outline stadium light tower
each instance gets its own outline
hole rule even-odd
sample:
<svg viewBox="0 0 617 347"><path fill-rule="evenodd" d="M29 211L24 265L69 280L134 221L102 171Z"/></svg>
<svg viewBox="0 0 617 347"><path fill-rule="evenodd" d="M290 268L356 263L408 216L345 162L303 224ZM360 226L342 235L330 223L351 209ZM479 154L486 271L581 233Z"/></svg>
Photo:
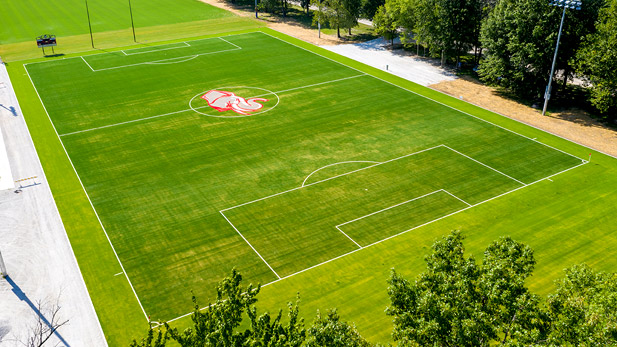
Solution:
<svg viewBox="0 0 617 347"><path fill-rule="evenodd" d="M550 5L552 6L563 7L563 10L556 47L552 64L548 85L545 92L544 99L545 99L542 114L544 116L546 112L548 101L550 98L551 88L556 60L560 39L561 34L566 11L567 8L578 10L581 10L582 0L551 0Z"/></svg>

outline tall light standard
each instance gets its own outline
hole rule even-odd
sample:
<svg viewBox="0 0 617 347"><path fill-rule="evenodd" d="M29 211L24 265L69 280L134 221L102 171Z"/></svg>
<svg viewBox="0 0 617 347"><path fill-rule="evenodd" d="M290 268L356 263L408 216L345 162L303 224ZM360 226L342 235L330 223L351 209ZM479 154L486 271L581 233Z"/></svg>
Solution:
<svg viewBox="0 0 617 347"><path fill-rule="evenodd" d="M556 60L558 50L560 41L561 34L566 11L567 8L578 10L581 10L582 0L551 0L550 5L552 6L563 7L563 11L559 30L557 42L553 60L548 85L546 89L544 97L545 99L542 114L544 116L546 112L548 101L550 98L551 88Z"/></svg>
<svg viewBox="0 0 617 347"><path fill-rule="evenodd" d="M89 10L88 6L88 2L89 1L85 0L85 3L87 12L87 16L88 20L89 28L91 39L92 48L96 48L94 46L92 30L91 25Z"/></svg>
<svg viewBox="0 0 617 347"><path fill-rule="evenodd" d="M136 41L135 28L134 24L133 15L132 11L131 0L128 0L128 2L130 13L132 29L134 40L135 43Z"/></svg>

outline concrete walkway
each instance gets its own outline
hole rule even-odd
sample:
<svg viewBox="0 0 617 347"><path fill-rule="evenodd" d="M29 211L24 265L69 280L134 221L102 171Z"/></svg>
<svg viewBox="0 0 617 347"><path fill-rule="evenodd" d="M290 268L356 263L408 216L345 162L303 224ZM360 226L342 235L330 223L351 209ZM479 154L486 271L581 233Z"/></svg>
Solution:
<svg viewBox="0 0 617 347"><path fill-rule="evenodd" d="M331 46L321 46L321 47L376 68L378 68L421 85L426 86L448 80L452 80L457 79L455 75L420 58L411 55L411 54L400 49L396 50L387 50L384 46L390 43L380 38L366 42L355 44L347 44ZM395 43L401 42L395 39Z"/></svg>
<svg viewBox="0 0 617 347"><path fill-rule="evenodd" d="M39 318L44 322L51 322L51 309L56 305L60 307L57 319L69 322L60 328L45 345L50 346L94 347L107 346L104 336L58 212L16 97L13 91L5 66L0 62L0 105L0 126L6 147L6 151L12 175L15 180L34 176L38 178L20 182L24 187L19 189L19 182L13 188L0 190L0 249L9 277L0 279L0 347L23 346Z"/></svg>

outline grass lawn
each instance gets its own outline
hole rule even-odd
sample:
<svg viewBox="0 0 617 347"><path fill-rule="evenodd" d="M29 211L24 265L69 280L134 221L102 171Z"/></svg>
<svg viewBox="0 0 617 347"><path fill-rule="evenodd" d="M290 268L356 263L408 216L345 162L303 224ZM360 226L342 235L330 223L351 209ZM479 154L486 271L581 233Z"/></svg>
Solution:
<svg viewBox="0 0 617 347"><path fill-rule="evenodd" d="M0 27L0 44L16 43L26 41L34 42L35 37L44 34L55 34L58 38L58 42L62 45L64 37L89 33L88 18L86 8L86 1L78 0L56 0L46 1L24 0L7 0L2 2L3 23ZM182 23L229 17L234 16L226 11L203 3L197 0L130 0L133 16L134 24L136 28ZM129 5L129 1L125 0L87 0L92 32L97 33L131 28L131 19Z"/></svg>
<svg viewBox="0 0 617 347"><path fill-rule="evenodd" d="M284 307L300 291L304 316L310 319L317 309L338 308L343 318L356 323L362 333L372 341L389 342L390 322L383 312L387 302L385 278L392 267L411 277L423 269L423 257L433 240L455 228L465 231L469 251L479 256L488 243L505 234L534 246L539 265L530 286L545 294L565 266L585 261L599 270L613 270L617 242L609 217L617 201L617 160L594 152L588 164L588 149L265 28L261 31L134 47L63 59L9 64L9 71L110 346L125 345L130 338L144 334L147 315L156 320L172 320L190 311L192 292L205 304L213 298L214 284L236 266L249 282L267 284L260 295L260 305L273 311ZM205 102L209 91L227 91L264 105L255 112L216 111ZM188 324L186 318L176 321L179 326Z"/></svg>

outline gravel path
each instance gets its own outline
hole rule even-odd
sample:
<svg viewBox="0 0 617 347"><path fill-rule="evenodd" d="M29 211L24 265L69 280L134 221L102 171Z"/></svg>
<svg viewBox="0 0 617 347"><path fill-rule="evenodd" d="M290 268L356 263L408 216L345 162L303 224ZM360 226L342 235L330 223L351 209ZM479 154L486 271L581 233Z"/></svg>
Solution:
<svg viewBox="0 0 617 347"><path fill-rule="evenodd" d="M106 342L72 250L25 122L10 83L5 66L0 62L0 82L6 87L0 89L0 112L0 127L5 143L12 174L15 179L37 176L35 180L23 181L24 188L0 190L0 248L9 276L0 280L0 346L22 346L39 314L51 322L50 310L56 303L60 308L58 315L60 321L69 320L67 324L59 328L56 333L46 344L50 346L86 346L90 347L107 346Z"/></svg>

